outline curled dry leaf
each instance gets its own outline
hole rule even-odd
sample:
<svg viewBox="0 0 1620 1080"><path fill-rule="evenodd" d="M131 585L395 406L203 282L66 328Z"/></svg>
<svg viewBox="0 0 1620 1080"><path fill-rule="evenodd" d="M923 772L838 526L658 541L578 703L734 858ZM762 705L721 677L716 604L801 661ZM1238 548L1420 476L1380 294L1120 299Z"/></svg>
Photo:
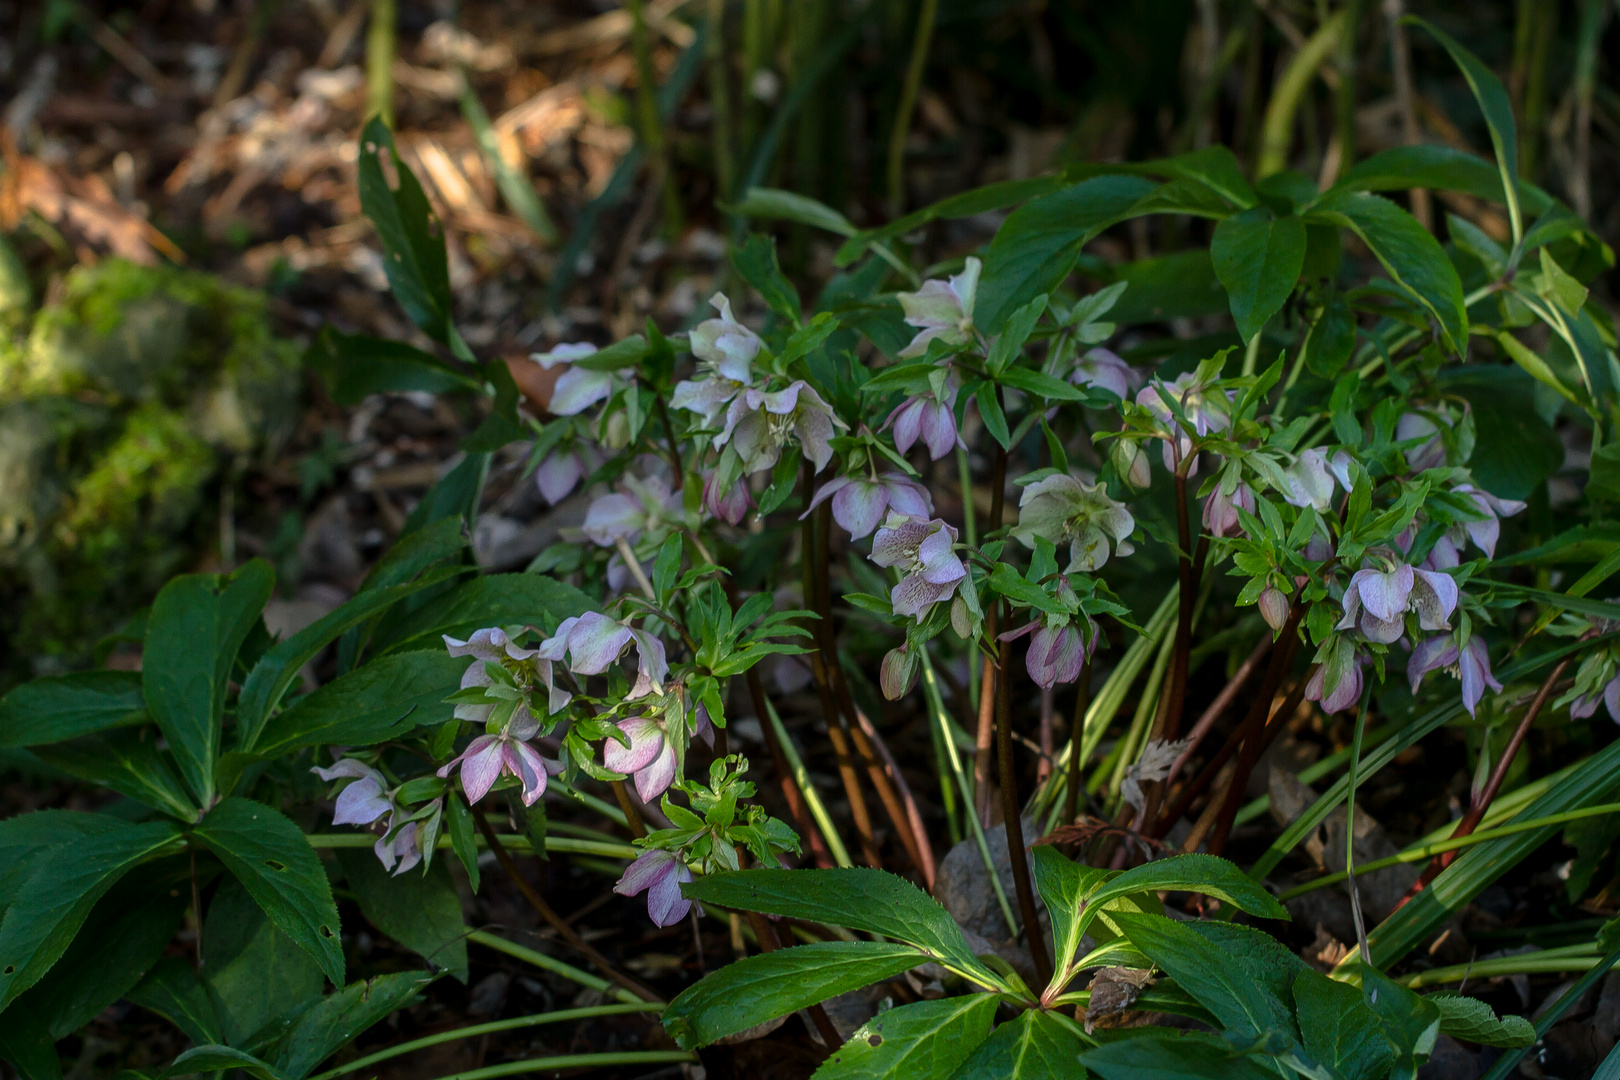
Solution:
<svg viewBox="0 0 1620 1080"><path fill-rule="evenodd" d="M1090 997L1084 1020L1085 1031L1090 1034L1098 1022L1126 1011L1135 1003L1142 991L1153 984L1155 980L1152 971L1125 967L1109 967L1096 972L1088 987Z"/></svg>

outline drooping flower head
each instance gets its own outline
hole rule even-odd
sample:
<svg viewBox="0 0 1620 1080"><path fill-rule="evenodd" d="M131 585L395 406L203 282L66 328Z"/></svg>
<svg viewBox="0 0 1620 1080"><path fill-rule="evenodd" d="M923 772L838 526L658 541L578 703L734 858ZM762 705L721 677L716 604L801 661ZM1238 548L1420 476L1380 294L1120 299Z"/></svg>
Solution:
<svg viewBox="0 0 1620 1080"><path fill-rule="evenodd" d="M1454 436L1457 431L1457 422L1448 406L1442 405L1436 409L1423 413L1405 413L1397 421L1395 435L1396 441L1403 442L1420 439L1424 441L1404 451L1409 468L1416 472L1448 464L1450 456L1447 444L1447 436ZM1472 447L1457 446L1459 460L1453 464L1460 464L1469 456L1466 450Z"/></svg>
<svg viewBox="0 0 1620 1080"><path fill-rule="evenodd" d="M1229 429L1231 422L1232 394L1198 381L1198 372L1186 372L1169 382L1155 379L1136 394L1136 404L1149 410L1159 421L1164 441L1163 461L1167 470L1174 471L1177 462L1192 453L1192 438L1175 420L1161 393L1177 402L1185 418L1198 437ZM1187 472L1191 476L1197 469L1195 464Z"/></svg>
<svg viewBox="0 0 1620 1080"><path fill-rule="evenodd" d="M1600 703L1606 707L1611 719L1620 724L1620 646L1611 643L1588 652L1577 671L1573 686L1558 700L1557 705L1569 705L1571 718L1586 718L1595 714ZM1606 620L1591 620L1599 633L1614 629L1614 625Z"/></svg>
<svg viewBox="0 0 1620 1080"><path fill-rule="evenodd" d="M1343 617L1335 630L1359 629L1370 641L1387 644L1397 641L1405 631L1405 616L1409 611L1417 613L1421 629L1435 631L1449 629L1449 619L1457 604L1458 590L1455 581L1443 572L1419 569L1403 563L1387 570L1371 567L1357 571L1344 592Z"/></svg>
<svg viewBox="0 0 1620 1080"><path fill-rule="evenodd" d="M460 765L460 778L469 803L476 803L484 797L503 773L512 775L520 781L522 802L526 806L532 805L544 794L547 778L547 768L539 753L526 741L507 730L496 734L486 734L474 738L462 753L436 771L439 777L447 778L456 765Z"/></svg>
<svg viewBox="0 0 1620 1080"><path fill-rule="evenodd" d="M582 675L601 674L617 661L626 648L634 642L638 657L638 675L629 697L633 699L661 689L669 670L663 641L646 631L628 626L598 612L588 612L581 616L564 619L554 635L540 644L535 652L538 657L556 662L568 657L570 671Z"/></svg>
<svg viewBox="0 0 1620 1080"><path fill-rule="evenodd" d="M1350 456L1341 450L1330 460L1325 450L1313 447L1300 453L1293 464L1282 472L1288 488L1280 493L1289 504L1301 508L1309 507L1324 513L1330 510L1336 481L1348 490L1351 484L1348 468Z"/></svg>
<svg viewBox="0 0 1620 1080"><path fill-rule="evenodd" d="M891 601L896 614L920 618L932 604L950 599L968 571L953 551L957 531L942 520L920 521L892 512L873 538L872 561L881 567L898 567L904 577L891 591Z"/></svg>
<svg viewBox="0 0 1620 1080"><path fill-rule="evenodd" d="M541 461L534 472L538 491L549 505L555 505L571 493L586 475L601 465L601 457L593 445L583 440L577 440L573 444L555 447Z"/></svg>
<svg viewBox="0 0 1620 1080"><path fill-rule="evenodd" d="M982 264L976 256L966 258L962 272L946 281L929 279L915 292L900 292L895 295L904 312L904 322L920 331L898 355L902 360L924 355L931 341L938 339L951 346L966 344L971 339L977 286Z"/></svg>
<svg viewBox="0 0 1620 1080"><path fill-rule="evenodd" d="M569 343L556 346L549 352L531 354L531 359L547 370L561 363L567 363L571 365L558 379L554 387L548 410L556 416L572 416L611 396L617 383L623 383L633 375L633 369L626 368L615 371L601 371L584 368L572 362L595 354L598 350L595 345L587 343Z"/></svg>
<svg viewBox="0 0 1620 1080"><path fill-rule="evenodd" d="M1408 660L1407 673L1412 692L1416 694L1425 676L1433 670L1446 670L1460 679L1463 704L1471 716L1487 687L1499 694L1503 687L1493 676L1485 643L1477 634L1470 635L1467 642L1459 648L1456 634L1447 633L1430 637L1417 645Z"/></svg>
<svg viewBox="0 0 1620 1080"><path fill-rule="evenodd" d="M1101 483L1087 483L1077 476L1055 473L1025 488L1020 499L1019 520L1011 534L1033 549L1035 536L1043 537L1056 545L1066 542L1070 544L1070 562L1065 572L1091 572L1105 564L1110 555L1109 540L1113 541L1113 551L1122 557L1133 553L1128 538L1135 527L1134 518L1124 506L1109 497Z"/></svg>
<svg viewBox="0 0 1620 1080"><path fill-rule="evenodd" d="M649 916L656 926L665 927L674 925L686 917L693 903L681 896L680 885L693 880L691 871L677 854L666 850L655 849L645 851L629 865L614 887L614 893L630 897L647 891Z"/></svg>
<svg viewBox="0 0 1620 1080"><path fill-rule="evenodd" d="M1241 535L1239 509L1253 515L1256 509L1254 492L1247 483L1239 481L1230 493L1225 492L1224 484L1218 484L1205 499L1202 511L1202 525L1214 538Z"/></svg>
<svg viewBox="0 0 1620 1080"><path fill-rule="evenodd" d="M462 690L493 685L493 679L486 664L495 664L505 669L518 689L526 691L543 684L547 692L547 715L553 714L567 705L572 695L556 685L551 661L538 657L538 649L519 648L504 629L496 627L477 630L464 642L444 634L443 639L451 657L473 657L459 684ZM529 698L519 701L508 723L524 738L531 738L538 726L529 707ZM456 705L454 715L459 719L480 723L488 721L495 708L493 704L463 702Z"/></svg>
<svg viewBox="0 0 1620 1080"><path fill-rule="evenodd" d="M1453 493L1464 497L1473 504L1480 516L1479 520L1467 521L1448 530L1448 537L1457 548L1461 548L1465 538L1489 558L1493 558L1500 531L1500 518L1512 516L1524 510L1527 504L1522 501L1501 498L1469 484L1462 484L1452 489Z"/></svg>
<svg viewBox="0 0 1620 1080"><path fill-rule="evenodd" d="M1131 390L1141 382L1140 374L1110 349L1099 346L1090 349L1076 361L1074 369L1067 378L1072 384L1106 390L1123 400L1129 397Z"/></svg>
<svg viewBox="0 0 1620 1080"><path fill-rule="evenodd" d="M1085 629L1074 619L1063 620L1049 615L1042 615L1018 629L1001 634L999 640L1008 642L1027 635L1032 636L1026 655L1026 668L1032 680L1043 689L1050 689L1060 683L1076 682L1097 640L1097 628L1085 616Z"/></svg>
<svg viewBox="0 0 1620 1080"><path fill-rule="evenodd" d="M705 320L691 331L690 343L703 377L680 382L675 387L670 400L670 407L699 413L705 417L705 426L713 427L729 402L753 382L752 363L762 347L761 338L734 318L729 300L723 293L715 293L710 302L720 313L720 318Z"/></svg>
<svg viewBox="0 0 1620 1080"><path fill-rule="evenodd" d="M417 842L418 826L416 821L400 821L401 811L385 778L378 770L356 759L343 757L328 768L312 767L311 772L328 782L344 778L353 778L336 797L333 824L375 825L387 816L383 832L374 843L374 852L386 870L397 876L419 864L423 856Z"/></svg>
<svg viewBox="0 0 1620 1080"><path fill-rule="evenodd" d="M716 450L731 444L739 458L745 475L774 467L790 436L797 439L802 451L818 473L825 467L833 453L830 443L836 429L847 426L808 383L800 380L775 393L749 388L734 397L727 408L725 426L712 442Z"/></svg>
<svg viewBox="0 0 1620 1080"><path fill-rule="evenodd" d="M668 720L639 715L619 721L617 725L630 742L627 747L611 737L603 742L603 764L613 771L633 776L638 796L645 803L650 803L664 793L676 778L679 761L676 747L668 732ZM708 733L709 723L706 711L699 709L694 714L696 725L692 734L702 737Z"/></svg>
<svg viewBox="0 0 1620 1080"><path fill-rule="evenodd" d="M727 486L720 483L718 469L709 469L703 475L703 504L709 514L732 525L737 525L743 520L754 500L746 482L740 478Z"/></svg>
<svg viewBox="0 0 1620 1080"><path fill-rule="evenodd" d="M645 539L656 544L684 522L681 497L662 476L654 475L642 479L628 473L619 479L616 491L594 499L579 530L584 537L601 546L614 547L621 538L633 546Z"/></svg>
<svg viewBox="0 0 1620 1080"><path fill-rule="evenodd" d="M1352 706L1360 698L1363 686L1362 668L1366 658L1347 635L1333 635L1323 643L1317 654L1317 666L1307 682L1304 694L1305 699L1319 702L1324 712L1331 715Z"/></svg>
<svg viewBox="0 0 1620 1080"><path fill-rule="evenodd" d="M920 483L896 471L885 471L874 480L850 474L830 481L817 490L801 520L827 499L831 498L833 519L855 540L871 534L890 511L915 519L927 519L932 515L933 505L928 492Z"/></svg>
<svg viewBox="0 0 1620 1080"><path fill-rule="evenodd" d="M954 378L949 378L942 396L930 390L909 397L893 410L883 426L892 429L896 447L902 454L907 453L920 438L928 450L931 460L939 460L961 444L954 412L958 391Z"/></svg>

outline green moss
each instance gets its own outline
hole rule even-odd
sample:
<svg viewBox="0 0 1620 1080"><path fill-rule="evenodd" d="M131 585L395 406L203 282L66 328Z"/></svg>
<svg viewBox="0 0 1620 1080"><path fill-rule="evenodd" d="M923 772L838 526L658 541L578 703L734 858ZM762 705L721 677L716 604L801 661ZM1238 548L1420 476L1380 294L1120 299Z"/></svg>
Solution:
<svg viewBox="0 0 1620 1080"><path fill-rule="evenodd" d="M244 464L278 445L297 419L297 346L271 334L264 295L174 267L148 268L111 260L70 273L60 301L37 313L21 339L0 344L0 639L8 639L12 678L80 662L98 639L147 602L167 577L190 566L213 544L218 478L228 464Z"/></svg>

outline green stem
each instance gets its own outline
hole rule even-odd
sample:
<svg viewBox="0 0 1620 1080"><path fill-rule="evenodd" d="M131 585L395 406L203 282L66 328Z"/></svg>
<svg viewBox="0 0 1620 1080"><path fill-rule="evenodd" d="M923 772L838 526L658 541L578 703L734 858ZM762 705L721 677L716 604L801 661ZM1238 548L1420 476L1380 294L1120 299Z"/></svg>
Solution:
<svg viewBox="0 0 1620 1080"><path fill-rule="evenodd" d="M786 763L803 795L808 808L822 833L828 849L838 866L847 868L854 865L819 794L812 785L808 772L772 703L765 697L764 702L768 721L778 738Z"/></svg>
<svg viewBox="0 0 1620 1080"><path fill-rule="evenodd" d="M1166 633L1145 683L1129 728L1122 741L1122 747L1109 782L1110 795L1117 795L1129 766L1135 764L1140 755L1148 725L1154 715L1160 689L1174 649L1177 636Z"/></svg>
<svg viewBox="0 0 1620 1080"><path fill-rule="evenodd" d="M920 655L923 683L930 708L944 741L950 766L954 775L966 812L963 816L968 820L992 887L1009 929L1015 936L1018 932L1018 925L1011 905L1001 884L1000 877L993 860L978 815L971 810L973 799L971 782L963 768L957 748L951 734L949 720L928 649L924 646Z"/></svg>
<svg viewBox="0 0 1620 1080"><path fill-rule="evenodd" d="M1595 942L1582 945L1542 951L1435 968L1413 974L1401 981L1407 988L1413 989L1473 979L1522 974L1540 974L1589 971L1608 960L1594 952L1597 946Z"/></svg>
<svg viewBox="0 0 1620 1080"><path fill-rule="evenodd" d="M938 0L921 0L909 63L905 75L888 146L887 171L887 186L890 214L897 215L903 210L903 172L905 144L909 131L916 100L925 66L938 6Z"/></svg>
<svg viewBox="0 0 1620 1080"><path fill-rule="evenodd" d="M396 0L372 0L366 50L367 116L379 116L391 130L394 125L394 83L392 70L396 51Z"/></svg>
<svg viewBox="0 0 1620 1080"><path fill-rule="evenodd" d="M471 1037L534 1026L607 1016L662 1010L663 1006L655 1003L639 1002L635 1004L617 1004L564 1010L496 1021L434 1034L379 1051L314 1076L309 1080L326 1080L360 1070L382 1061L444 1043Z"/></svg>
<svg viewBox="0 0 1620 1080"><path fill-rule="evenodd" d="M724 29L725 0L708 0L707 13L710 33L706 43L709 72L709 99L713 117L711 135L716 191L719 201L729 201L732 197L735 167L732 145L732 112Z"/></svg>
<svg viewBox="0 0 1620 1080"><path fill-rule="evenodd" d="M632 1052L594 1053L548 1057L506 1063L440 1077L438 1080L484 1080L525 1073L571 1069L604 1068L612 1066L663 1064L697 1062L697 1054L684 1051L637 1051Z"/></svg>
<svg viewBox="0 0 1620 1080"><path fill-rule="evenodd" d="M472 931L467 934L467 940L484 946L563 977L588 988L614 997L623 1003L646 1007L650 1004L629 991L616 986L609 981L539 952L522 946L484 931Z"/></svg>
<svg viewBox="0 0 1620 1080"><path fill-rule="evenodd" d="M546 846L547 853L579 854L610 858L633 859L642 853L636 848L617 842L584 840L559 837L547 837ZM307 834L306 838L311 847L321 850L372 847L377 839L372 833L356 832L352 833L325 833ZM503 846L513 851L533 853L533 845L527 836L503 835L498 838ZM440 836L436 845L437 850L449 850L453 845L449 836ZM488 846L483 837L479 836L474 841L480 846Z"/></svg>

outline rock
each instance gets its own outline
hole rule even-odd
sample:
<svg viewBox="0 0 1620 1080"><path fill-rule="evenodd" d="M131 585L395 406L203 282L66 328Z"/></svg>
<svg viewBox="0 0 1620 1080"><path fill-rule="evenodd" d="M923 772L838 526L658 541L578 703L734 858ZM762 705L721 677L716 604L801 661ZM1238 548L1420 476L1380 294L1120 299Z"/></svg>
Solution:
<svg viewBox="0 0 1620 1080"><path fill-rule="evenodd" d="M1602 987L1591 1021L1592 1028L1612 1042L1620 1040L1620 971L1611 971L1605 976Z"/></svg>
<svg viewBox="0 0 1620 1080"><path fill-rule="evenodd" d="M1013 939L976 841L970 838L952 847L940 864L936 876L934 896L957 921L975 954L993 953L1011 964L1028 982L1035 979L1033 962L1026 945ZM985 830L985 839L1005 894L1016 916L1017 910L1016 886L1009 857L1005 829L998 825ZM1050 941L1049 918L1037 893L1036 907L1045 940ZM1022 821L1025 840L1036 837L1034 822L1027 818ZM1026 857L1033 873L1033 858L1026 853Z"/></svg>
<svg viewBox="0 0 1620 1080"><path fill-rule="evenodd" d="M1356 876L1364 915L1369 927L1386 918L1421 872L1420 864L1402 864ZM1303 845L1308 855L1324 870L1337 871L1345 867L1347 811L1341 805L1307 836ZM1281 825L1288 826L1316 800L1316 793L1285 768L1272 768L1268 784L1273 818ZM1364 863L1394 855L1399 851L1376 820L1357 805L1354 848L1357 863ZM1347 935L1329 909L1338 906L1319 899L1301 905L1297 918L1304 914L1320 921L1341 941L1355 938L1353 927ZM1340 894L1348 901L1348 883L1302 895L1299 901L1328 892Z"/></svg>

